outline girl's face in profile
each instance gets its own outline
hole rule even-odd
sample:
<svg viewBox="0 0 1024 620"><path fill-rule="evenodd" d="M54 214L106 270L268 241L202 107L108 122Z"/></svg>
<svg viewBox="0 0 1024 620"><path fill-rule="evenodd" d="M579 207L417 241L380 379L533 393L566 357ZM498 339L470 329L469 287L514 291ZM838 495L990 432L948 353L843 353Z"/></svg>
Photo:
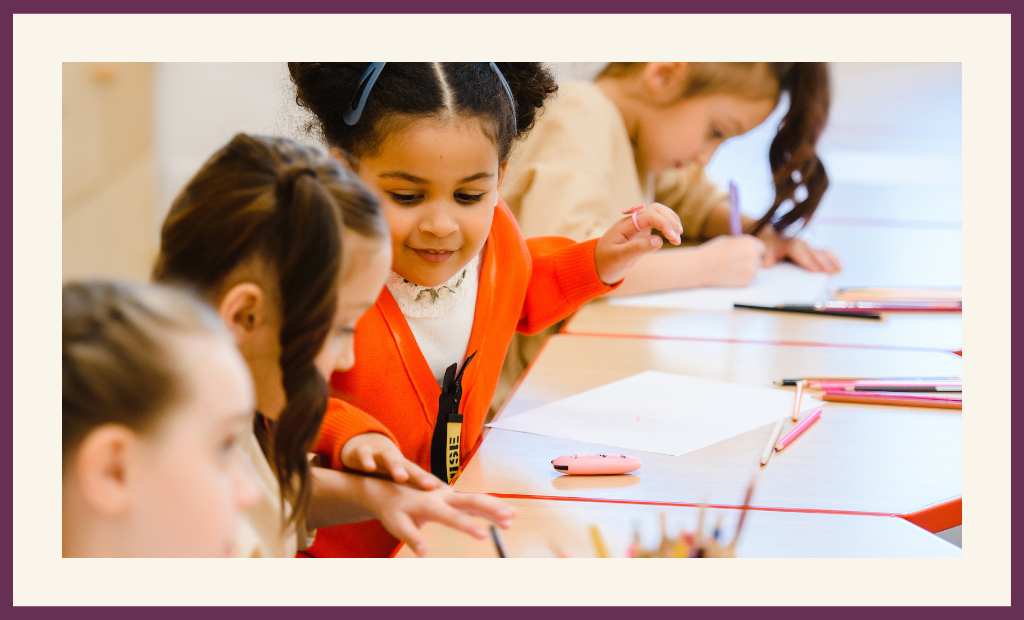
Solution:
<svg viewBox="0 0 1024 620"><path fill-rule="evenodd" d="M255 404L249 371L234 345L225 338L207 335L173 335L171 346L181 363L183 397L160 421L152 431L140 436L130 452L126 477L130 498L124 524L125 555L140 557L210 557L231 556L235 530L240 516L256 499L255 476L240 446L251 432Z"/></svg>
<svg viewBox="0 0 1024 620"><path fill-rule="evenodd" d="M746 133L760 124L768 117L774 108L774 102L768 99L750 100L731 94L714 94L685 99L665 106L649 106L644 108L636 138L636 147L639 158L648 172L658 173L673 168L681 168L693 163L706 166L716 150L725 140Z"/></svg>
<svg viewBox="0 0 1024 620"><path fill-rule="evenodd" d="M388 136L373 155L359 158L358 176L380 199L391 233L393 258L392 269L406 280L422 286L438 286L451 278L481 252L489 233L504 169L500 164L496 144L485 130L485 123L476 118L428 119L418 121Z"/></svg>

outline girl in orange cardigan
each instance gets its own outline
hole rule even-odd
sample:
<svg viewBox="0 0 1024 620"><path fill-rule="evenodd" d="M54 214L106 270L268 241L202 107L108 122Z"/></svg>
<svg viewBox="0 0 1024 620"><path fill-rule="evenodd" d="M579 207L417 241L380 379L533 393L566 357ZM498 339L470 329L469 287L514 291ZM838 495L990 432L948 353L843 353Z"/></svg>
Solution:
<svg viewBox="0 0 1024 620"><path fill-rule="evenodd" d="M513 332L534 333L570 314L580 305L616 287L634 262L663 244L652 228L677 245L683 230L676 214L663 205L642 205L599 238L582 243L552 236L524 240L512 215L497 197L513 141L527 134L546 98L557 89L552 76L538 63L342 63L292 63L288 66L297 89L297 101L315 114L327 143L343 151L359 177L380 199L392 234L393 270L375 305L357 325L355 368L331 378L335 394L377 418L391 430L406 457L449 482L478 440ZM321 529L308 553L315 556L387 556L398 542L374 522ZM333 446L350 438L321 434L321 441Z"/></svg>

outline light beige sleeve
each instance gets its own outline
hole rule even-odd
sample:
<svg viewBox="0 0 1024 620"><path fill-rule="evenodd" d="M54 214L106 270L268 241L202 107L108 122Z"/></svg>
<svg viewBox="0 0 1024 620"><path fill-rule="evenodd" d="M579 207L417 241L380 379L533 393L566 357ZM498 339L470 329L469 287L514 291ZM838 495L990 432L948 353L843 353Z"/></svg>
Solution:
<svg viewBox="0 0 1024 620"><path fill-rule="evenodd" d="M501 193L515 213L525 237L546 236L564 236L579 242L600 236L621 216L620 211L632 205L617 206L612 204L612 139L592 123L588 124L586 110L559 109L556 114L546 115L533 131L516 160L516 173L508 194Z"/></svg>
<svg viewBox="0 0 1024 620"><path fill-rule="evenodd" d="M684 237L692 239L700 239L705 224L713 208L728 198L728 194L714 183L700 165L692 164L679 170L669 170L658 175L655 194L656 200L674 210L679 216L684 229Z"/></svg>

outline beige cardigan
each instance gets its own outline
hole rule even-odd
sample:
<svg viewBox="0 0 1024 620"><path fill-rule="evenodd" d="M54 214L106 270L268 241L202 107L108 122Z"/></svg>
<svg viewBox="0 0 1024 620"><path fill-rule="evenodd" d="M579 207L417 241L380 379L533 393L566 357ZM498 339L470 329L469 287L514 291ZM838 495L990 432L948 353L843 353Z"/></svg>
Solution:
<svg viewBox="0 0 1024 620"><path fill-rule="evenodd" d="M305 535L300 543L294 524L286 530L282 530L281 499L277 479L254 434L250 433L240 448L252 468L258 492L258 499L242 518L235 536L235 557L294 558L298 549L307 547L312 543L315 532L307 533L303 524L301 528ZM290 506L285 506L285 515L290 514Z"/></svg>
<svg viewBox="0 0 1024 620"><path fill-rule="evenodd" d="M500 194L518 220L525 237L553 235L568 237L578 242L601 236L622 216L623 210L644 202L646 178L642 181L626 126L619 110L596 85L589 83L560 84L557 96L548 104L523 144L517 146L510 161ZM669 170L656 176L655 200L673 209L680 216L685 238L698 239L713 208L728 197L710 178L699 165L693 164L680 170ZM532 336L516 334L509 347L491 408L493 415L547 339L558 330L560 324Z"/></svg>
<svg viewBox="0 0 1024 620"><path fill-rule="evenodd" d="M500 195L516 216L525 237L557 235L580 241L602 236L622 216L621 211L644 202L646 178L642 181L624 121L617 107L593 83L565 83L560 86L557 96L545 109L523 144L519 145L511 158ZM657 175L655 199L676 211L680 216L686 238L698 239L712 209L728 197L710 178L699 165L693 164L680 170L670 170Z"/></svg>

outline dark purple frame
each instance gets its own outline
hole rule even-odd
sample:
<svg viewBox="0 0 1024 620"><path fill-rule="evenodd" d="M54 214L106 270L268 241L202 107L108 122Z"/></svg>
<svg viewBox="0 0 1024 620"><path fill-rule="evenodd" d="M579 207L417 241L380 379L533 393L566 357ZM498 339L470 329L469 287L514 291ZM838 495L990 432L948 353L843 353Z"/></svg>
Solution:
<svg viewBox="0 0 1024 620"><path fill-rule="evenodd" d="M383 3L314 0L299 5L263 0L152 0L145 2L122 0L101 0L87 4L57 0L13 0L12 13L312 13L681 13L881 13L904 14L962 13L1012 14L1016 2L1005 0L976 0L970 3L945 0L784 0L780 2L741 0L695 3L664 0L645 0L641 3L606 0L519 0L513 4L482 3L477 0L393 0ZM692 608L684 610L664 607L626 608L472 608L412 607L366 608L351 607L339 612L352 617L442 619L457 617L485 617L491 620L513 620L583 614L614 620L640 613L646 618L677 619L682 614L713 614L716 619L791 620L796 617L827 617L838 620L867 616L901 618L922 613L932 618L959 620L965 615L1009 618L1010 608L951 609L947 608ZM149 617L159 620L187 615L191 618L222 618L234 611L252 618L263 617L276 620L291 612L278 608L82 608L12 607L13 617L58 617L68 613L80 618ZM4 194L2 206L9 214L0 220L0 236L10 249L2 255L5 279L3 313L13 330L13 194ZM5 48L8 97L4 98L9 118L13 118L13 19ZM12 533L13 481L5 477L3 522ZM4 344L12 353L3 380L7 394L13 393L13 332L4 332ZM9 187L13 186L13 148L5 158ZM3 399L3 412L13 426L13 406L10 397ZM12 124L4 127L7 142L13 144ZM1022 133L1023 123L1017 122L1010 139ZM304 608L297 613L323 613L322 608ZM8 553L13 553L12 538L3 542ZM13 584L13 566L8 564L8 583ZM13 448L13 430L9 436L9 447ZM1014 297L1024 297L1024 286ZM1013 228L1021 227L1021 217Z"/></svg>

